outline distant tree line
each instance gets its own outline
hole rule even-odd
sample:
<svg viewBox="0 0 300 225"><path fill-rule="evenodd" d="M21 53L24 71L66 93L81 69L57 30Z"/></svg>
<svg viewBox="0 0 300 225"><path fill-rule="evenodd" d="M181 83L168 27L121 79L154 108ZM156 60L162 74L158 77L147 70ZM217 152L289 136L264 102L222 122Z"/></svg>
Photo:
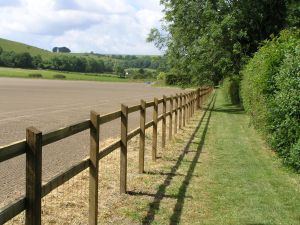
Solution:
<svg viewBox="0 0 300 225"><path fill-rule="evenodd" d="M96 73L104 73L106 72L111 73L113 72L123 77L125 69L132 68L154 69L158 70L163 71L167 70L166 65L165 59L163 57L159 56L152 57L148 56L127 56L121 57L111 56L103 60L100 56L90 57L83 55L84 56L64 55L56 55L48 59L43 59L40 55L34 56L27 52L21 53L16 53L12 51L4 51L0 46L0 66L7 67L11 67L37 69L49 69L63 71L79 72Z"/></svg>
<svg viewBox="0 0 300 225"><path fill-rule="evenodd" d="M59 53L70 53L71 51L69 48L65 47L54 47L52 50L52 52Z"/></svg>
<svg viewBox="0 0 300 225"><path fill-rule="evenodd" d="M41 56L31 56L28 52L20 53L16 53L12 51L3 51L3 50L0 46L0 66L9 67L29 68L38 68L41 66L42 60Z"/></svg>

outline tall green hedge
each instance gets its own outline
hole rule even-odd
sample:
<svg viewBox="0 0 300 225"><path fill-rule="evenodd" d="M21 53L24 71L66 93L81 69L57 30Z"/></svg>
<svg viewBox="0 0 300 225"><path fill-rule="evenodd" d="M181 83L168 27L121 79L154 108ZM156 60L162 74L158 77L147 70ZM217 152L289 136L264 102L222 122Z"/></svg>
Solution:
<svg viewBox="0 0 300 225"><path fill-rule="evenodd" d="M281 157L283 157L285 163L290 165L300 172L300 29L295 30L285 30L281 32L280 36L264 43L264 44L249 62L242 72L243 78L241 85L241 93L244 106L246 110L250 115L254 126L263 132L266 136L268 141L272 148L278 152Z"/></svg>

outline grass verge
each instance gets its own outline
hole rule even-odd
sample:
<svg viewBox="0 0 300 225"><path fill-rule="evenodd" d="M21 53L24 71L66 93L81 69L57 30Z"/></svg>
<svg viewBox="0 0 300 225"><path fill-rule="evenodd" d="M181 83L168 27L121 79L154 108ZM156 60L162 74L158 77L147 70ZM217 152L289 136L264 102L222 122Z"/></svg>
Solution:
<svg viewBox="0 0 300 225"><path fill-rule="evenodd" d="M47 70L36 70L28 69L10 68L0 67L0 77L21 78L28 78L32 79L35 77L30 77L30 75L34 75L39 74L43 77L37 79L59 79L54 77L60 77L56 75L62 75L66 77L62 80L80 80L93 81L114 82L144 82L149 80L128 79L118 77L111 74L102 74L84 73L70 72L66 72Z"/></svg>

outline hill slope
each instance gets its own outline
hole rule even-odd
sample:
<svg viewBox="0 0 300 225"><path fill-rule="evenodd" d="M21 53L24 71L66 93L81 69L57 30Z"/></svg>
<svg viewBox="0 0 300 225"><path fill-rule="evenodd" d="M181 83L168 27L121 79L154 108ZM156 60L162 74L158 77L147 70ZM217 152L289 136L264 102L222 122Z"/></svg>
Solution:
<svg viewBox="0 0 300 225"><path fill-rule="evenodd" d="M95 55L88 53L67 53L69 54L63 53L53 53L49 51L36 47L32 46L19 42L17 42L1 38L0 39L0 47L5 51L13 51L17 53L29 52L32 56L39 55L44 59L48 59L56 55L66 55L71 56L86 57L90 57L90 58L106 60L110 57L108 56L103 55L101 56Z"/></svg>
<svg viewBox="0 0 300 225"><path fill-rule="evenodd" d="M40 55L44 58L49 56L52 53L46 50L35 47L18 42L8 40L0 38L0 47L5 51L13 51L17 53L24 52L28 52L32 55Z"/></svg>

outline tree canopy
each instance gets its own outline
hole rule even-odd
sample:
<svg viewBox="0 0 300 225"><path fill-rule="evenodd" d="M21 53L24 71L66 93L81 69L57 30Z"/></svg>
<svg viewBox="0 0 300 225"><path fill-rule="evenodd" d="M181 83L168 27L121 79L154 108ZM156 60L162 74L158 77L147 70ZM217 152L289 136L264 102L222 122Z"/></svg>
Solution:
<svg viewBox="0 0 300 225"><path fill-rule="evenodd" d="M165 49L173 78L183 85L188 82L195 84L212 83L216 84L225 77L239 74L240 69L251 55L256 52L262 41L268 38L272 35L277 35L287 24L288 8L290 1L286 0L263 0L263 1L251 0L161 0L165 14L162 25L162 29L155 28L151 30L147 40L155 43L157 48ZM292 18L293 25L298 21Z"/></svg>

